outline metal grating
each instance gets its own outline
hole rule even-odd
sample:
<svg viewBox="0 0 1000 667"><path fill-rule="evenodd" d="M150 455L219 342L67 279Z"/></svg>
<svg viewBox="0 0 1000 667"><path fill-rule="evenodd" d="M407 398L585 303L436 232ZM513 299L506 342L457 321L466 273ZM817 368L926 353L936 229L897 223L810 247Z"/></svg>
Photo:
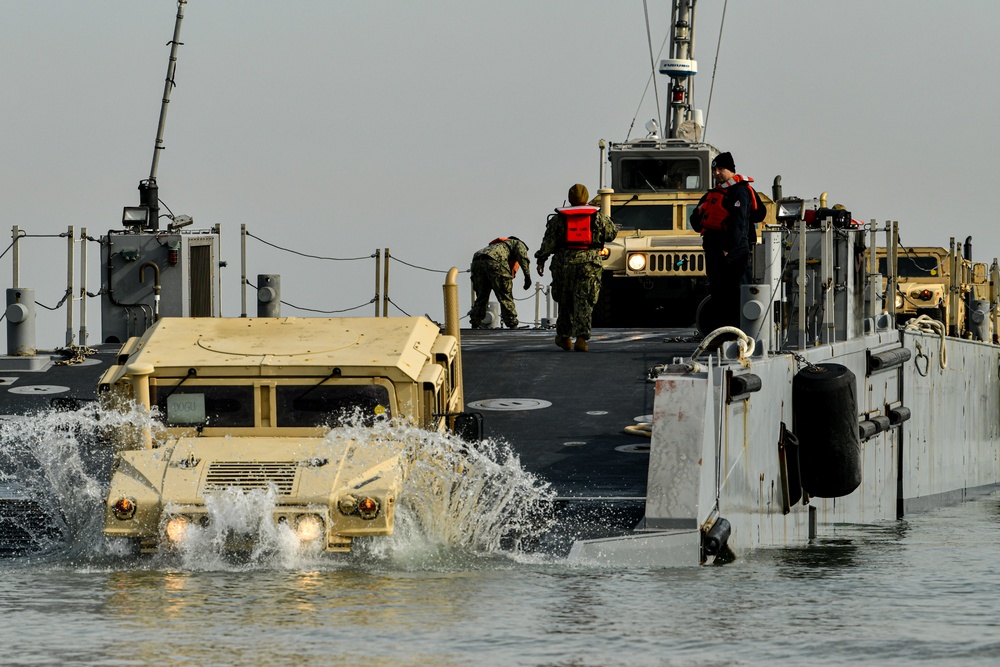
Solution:
<svg viewBox="0 0 1000 667"><path fill-rule="evenodd" d="M279 495L291 495L298 467L295 462L282 461L268 462L263 461L249 462L238 461L236 462L215 462L210 465L206 474L205 491L220 490L233 487L246 491L257 489L267 489L273 486Z"/></svg>
<svg viewBox="0 0 1000 667"><path fill-rule="evenodd" d="M703 252L665 253L656 252L649 255L648 274L680 274L703 275L705 270L704 261L704 256Z"/></svg>

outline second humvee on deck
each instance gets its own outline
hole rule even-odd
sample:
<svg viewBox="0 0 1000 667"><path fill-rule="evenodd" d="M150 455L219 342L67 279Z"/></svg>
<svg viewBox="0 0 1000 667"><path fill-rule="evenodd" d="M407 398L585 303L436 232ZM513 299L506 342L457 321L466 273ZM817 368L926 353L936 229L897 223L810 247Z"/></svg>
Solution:
<svg viewBox="0 0 1000 667"><path fill-rule="evenodd" d="M607 159L610 163L611 187L598 190L597 202L619 227L616 239L604 246L601 294L594 312L594 326L687 326L694 323L697 308L708 292L701 235L690 227L690 215L702 196L712 187L711 161L720 152L710 144L679 139L654 138L609 144ZM769 213L762 224L774 223L773 206L769 197L760 193Z"/></svg>
<svg viewBox="0 0 1000 667"><path fill-rule="evenodd" d="M962 256L957 249L952 251L941 247L901 247L896 250L896 266L894 272L888 267L885 248L878 248L879 271L883 275L893 275L895 284L894 311L897 324L903 326L912 319L924 315L943 324L948 334L960 336L972 335L974 327L968 320L977 302L988 302L990 285L987 266Z"/></svg>
<svg viewBox="0 0 1000 667"><path fill-rule="evenodd" d="M423 317L390 318L169 318L160 320L141 337L126 341L115 364L101 379L99 391L104 404L126 407L133 401L150 409L163 428L140 427L116 433L116 453L105 510L104 535L125 540L144 553L182 544L196 528L213 521L206 500L221 492L264 490L274 494L273 523L286 526L304 544L318 544L323 551L349 551L354 537L392 535L394 512L407 471L404 443L378 438L328 439L330 428L347 422L364 427L382 419L396 419L430 431L458 430L471 439L482 433L478 415L464 414L458 336L442 334L437 324ZM253 536L233 535L233 545L245 545Z"/></svg>

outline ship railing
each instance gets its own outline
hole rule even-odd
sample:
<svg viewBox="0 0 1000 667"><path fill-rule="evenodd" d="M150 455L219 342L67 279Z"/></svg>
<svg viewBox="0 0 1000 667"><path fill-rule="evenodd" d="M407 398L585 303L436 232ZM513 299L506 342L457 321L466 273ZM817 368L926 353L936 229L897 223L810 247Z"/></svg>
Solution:
<svg viewBox="0 0 1000 667"><path fill-rule="evenodd" d="M887 221L880 227L874 219L867 224L836 227L827 219L812 227L800 220L788 225L772 225L765 229L755 250L752 283L743 287L740 328L756 340L759 353L764 355L845 341L877 331L897 329L897 249L899 245L898 221ZM964 259L959 246L952 237L947 263L949 267L946 328L950 335L995 342L1000 328L1000 264L996 258L990 267L971 262L971 244L967 241ZM881 237L885 238L886 276L879 271L877 244ZM985 295L987 270L989 274L989 294ZM964 320L960 313L960 304L965 307Z"/></svg>
<svg viewBox="0 0 1000 667"><path fill-rule="evenodd" d="M68 226L66 232L58 234L30 234L16 225L12 227L12 242L0 257L11 251L12 275L11 287L7 291L6 309L4 316L14 313L14 317L8 318L8 354L12 356L34 356L35 347L34 323L36 306L55 312L65 305L66 313L65 345L69 348L76 346L86 347L88 343L87 318L87 299L99 297L101 293L90 293L87 288L88 258L88 242L100 242L88 236L86 227L82 227L78 237L74 226ZM35 300L34 290L22 283L22 268L21 257L22 245L26 240L44 238L66 239L67 259L66 288L55 306L48 306ZM79 309L79 331L76 331L76 313ZM79 274L75 271L79 254Z"/></svg>

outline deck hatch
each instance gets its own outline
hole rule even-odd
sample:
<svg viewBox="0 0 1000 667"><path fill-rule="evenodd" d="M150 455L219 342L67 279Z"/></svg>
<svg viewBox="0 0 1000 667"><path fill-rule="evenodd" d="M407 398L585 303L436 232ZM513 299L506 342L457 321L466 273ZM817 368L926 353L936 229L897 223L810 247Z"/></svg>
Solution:
<svg viewBox="0 0 1000 667"><path fill-rule="evenodd" d="M205 491L222 490L233 487L246 491L258 489L267 489L273 485L279 495L291 495L298 467L295 462L283 461L250 461L234 461L232 462L215 462L210 465L206 475Z"/></svg>

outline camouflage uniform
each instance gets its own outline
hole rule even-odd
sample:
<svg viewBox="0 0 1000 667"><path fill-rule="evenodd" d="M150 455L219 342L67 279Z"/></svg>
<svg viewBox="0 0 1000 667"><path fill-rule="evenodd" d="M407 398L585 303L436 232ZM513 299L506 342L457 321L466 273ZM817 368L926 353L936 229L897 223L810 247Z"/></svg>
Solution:
<svg viewBox="0 0 1000 667"><path fill-rule="evenodd" d="M501 309L501 318L508 328L518 328L518 319L515 304L512 295L512 282L519 266L524 272L525 277L529 276L529 259L527 246L516 237L496 241L474 253L471 269L471 278L476 297L470 313L470 325L474 328L480 327L484 320L491 291L495 293ZM530 285L530 278L526 281Z"/></svg>
<svg viewBox="0 0 1000 667"><path fill-rule="evenodd" d="M558 336L570 337L574 336L588 340L591 332L592 310L598 299L601 282L602 265L598 248L579 250L565 248L566 224L564 217L556 213L549 217L541 246L535 254L536 260L543 264L552 255L551 269L553 298L560 304L556 328ZM598 211L591 223L591 236L594 243L601 244L614 240L616 229L610 217Z"/></svg>

